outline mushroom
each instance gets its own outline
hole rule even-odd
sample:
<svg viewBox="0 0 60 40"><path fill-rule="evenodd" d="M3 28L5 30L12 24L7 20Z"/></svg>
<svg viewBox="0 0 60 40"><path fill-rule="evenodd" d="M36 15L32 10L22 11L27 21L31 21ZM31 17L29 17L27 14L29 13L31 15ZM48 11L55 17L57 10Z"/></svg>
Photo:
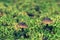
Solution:
<svg viewBox="0 0 60 40"><path fill-rule="evenodd" d="M53 26L48 26L48 24L51 24L52 22L52 20L51 19L46 17L47 18L44 18L42 22L44 23L42 24L46 24L46 26L43 28L51 32L53 28Z"/></svg>
<svg viewBox="0 0 60 40"><path fill-rule="evenodd" d="M49 26L47 25L53 23L51 22L53 21L49 18L47 17L43 19L42 23L45 24L46 24L46 26Z"/></svg>
<svg viewBox="0 0 60 40"><path fill-rule="evenodd" d="M17 27L20 27L22 31L22 36L25 38L29 37L28 36L28 34L27 36L24 30L24 29L28 27L26 24L27 23L22 22L18 24L19 26Z"/></svg>
<svg viewBox="0 0 60 40"><path fill-rule="evenodd" d="M21 28L22 32L25 30L23 29L28 27L27 26L24 22L22 22L18 24L19 25L17 26Z"/></svg>

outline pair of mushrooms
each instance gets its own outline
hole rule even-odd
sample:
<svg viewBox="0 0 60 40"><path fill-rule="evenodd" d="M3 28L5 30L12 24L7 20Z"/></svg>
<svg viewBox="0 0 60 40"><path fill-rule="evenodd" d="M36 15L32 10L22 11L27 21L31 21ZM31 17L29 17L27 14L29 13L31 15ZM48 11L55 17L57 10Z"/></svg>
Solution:
<svg viewBox="0 0 60 40"><path fill-rule="evenodd" d="M28 27L24 22L22 22L18 24L18 28L21 28L22 32L24 32L24 29ZM42 23L46 24L47 27L49 23L50 25L52 22L53 21L49 18L44 18L42 22Z"/></svg>
<svg viewBox="0 0 60 40"><path fill-rule="evenodd" d="M45 23L47 27L49 23L50 25L53 21L49 18L48 19L47 17L43 19L42 22L44 25ZM22 22L18 24L20 28L22 28L23 29L29 27L23 22Z"/></svg>

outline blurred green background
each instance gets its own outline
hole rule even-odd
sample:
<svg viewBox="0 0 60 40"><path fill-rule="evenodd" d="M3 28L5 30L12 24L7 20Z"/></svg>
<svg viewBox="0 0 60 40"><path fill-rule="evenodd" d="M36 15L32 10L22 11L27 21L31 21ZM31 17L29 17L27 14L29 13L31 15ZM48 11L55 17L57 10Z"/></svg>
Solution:
<svg viewBox="0 0 60 40"><path fill-rule="evenodd" d="M60 0L0 0L0 40L56 40L60 40ZM29 38L26 38L18 36L18 34L19 36L21 32L21 28L16 30L15 27L17 23L19 23L20 22L25 22L28 26L28 28L24 29L27 33L28 36L29 34ZM50 32L45 30L42 28L46 25L44 24L42 24L42 19L45 17L47 17L53 20L53 23L51 24L49 24L49 26L53 26L53 29L55 33L54 34L52 33L48 33ZM34 15L33 18L31 15L31 18L28 14L28 13ZM14 32L16 32L17 36L15 36L13 35L15 35ZM16 37L18 38L16 39L15 37Z"/></svg>

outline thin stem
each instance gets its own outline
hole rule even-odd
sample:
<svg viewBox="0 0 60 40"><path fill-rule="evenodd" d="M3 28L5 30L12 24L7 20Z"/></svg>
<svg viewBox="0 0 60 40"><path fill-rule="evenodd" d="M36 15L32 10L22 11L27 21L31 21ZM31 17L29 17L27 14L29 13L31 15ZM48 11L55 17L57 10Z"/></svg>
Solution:
<svg viewBox="0 0 60 40"><path fill-rule="evenodd" d="M48 24L46 24L46 27L48 27Z"/></svg>
<svg viewBox="0 0 60 40"><path fill-rule="evenodd" d="M21 32L24 32L24 28L20 29L23 31Z"/></svg>

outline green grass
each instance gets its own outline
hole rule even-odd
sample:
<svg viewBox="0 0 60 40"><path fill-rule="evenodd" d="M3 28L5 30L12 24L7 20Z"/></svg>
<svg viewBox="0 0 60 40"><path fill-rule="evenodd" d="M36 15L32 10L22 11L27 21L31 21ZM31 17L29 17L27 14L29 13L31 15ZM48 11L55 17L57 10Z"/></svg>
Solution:
<svg viewBox="0 0 60 40"><path fill-rule="evenodd" d="M0 12L4 13L2 14L4 15L0 16L0 40L15 40L15 37L19 38L16 40L43 40L44 37L48 37L48 40L60 40L60 5L59 7L60 4L58 4L60 1L58 0L14 0L16 1L12 0L0 0ZM21 28L17 30L15 30L15 28L16 23L20 23L18 22L25 22L28 26L28 28L24 29L27 33L29 36L29 38L19 37L21 36L17 37L19 36L14 36L14 31L17 31L15 32L19 35L21 33ZM55 34L49 33L49 31L46 31L42 28L46 26L45 24L42 24L42 20L44 17L48 17L53 20L53 23L51 24L49 24L49 26L53 26L53 30L55 31ZM29 13L34 14L34 17L30 17L26 14ZM39 11L36 11L35 8L37 5L39 7ZM17 15L14 17L12 16ZM1 15L1 14L0 13L0 15ZM7 25L6 26L6 24L7 24ZM20 31L19 32L19 30L20 30ZM18 33L19 33L19 34L18 34Z"/></svg>

